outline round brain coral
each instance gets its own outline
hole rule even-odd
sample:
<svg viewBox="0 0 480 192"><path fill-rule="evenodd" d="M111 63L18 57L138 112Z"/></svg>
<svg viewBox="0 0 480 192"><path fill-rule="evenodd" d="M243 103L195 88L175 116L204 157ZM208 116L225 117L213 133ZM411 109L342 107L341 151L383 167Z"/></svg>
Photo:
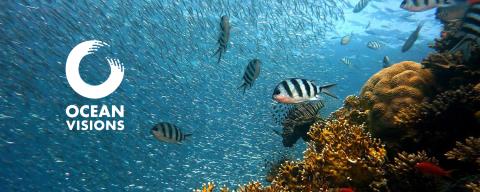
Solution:
<svg viewBox="0 0 480 192"><path fill-rule="evenodd" d="M375 74L365 83L360 96L368 102L370 112L369 113L368 124L373 130L375 135L382 137L382 138L397 137L400 130L396 129L393 123L394 121L394 116L398 113L400 109L422 102L424 98L428 97L431 94L434 81L432 73L427 69L423 69L420 64L410 61L405 61L393 65L390 67L384 69Z"/></svg>

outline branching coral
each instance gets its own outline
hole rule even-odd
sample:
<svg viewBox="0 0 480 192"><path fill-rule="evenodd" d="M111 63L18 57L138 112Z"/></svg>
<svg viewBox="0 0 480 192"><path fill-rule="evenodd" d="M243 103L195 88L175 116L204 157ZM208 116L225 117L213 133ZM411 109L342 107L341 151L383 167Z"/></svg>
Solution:
<svg viewBox="0 0 480 192"><path fill-rule="evenodd" d="M455 141L462 140L470 136L480 136L480 123L475 115L480 109L480 94L470 85L454 90L444 92L436 95L435 99L404 108L395 116L394 123L408 133L399 139L402 144L402 149L411 151L419 148L431 148L431 152L437 157L442 157L447 150L450 150L455 143ZM435 146L433 149L431 146Z"/></svg>
<svg viewBox="0 0 480 192"><path fill-rule="evenodd" d="M473 182L471 182L465 185L465 188L469 189L472 192L480 192L480 179L479 181Z"/></svg>
<svg viewBox="0 0 480 192"><path fill-rule="evenodd" d="M386 154L384 147L379 140L371 137L369 133L365 131L363 125L353 125L344 119L332 119L324 123L317 123L313 125L309 133L313 142L310 142L307 149L304 154L303 179L308 181L309 185L306 189L319 190L325 186L325 183L316 181L324 181L331 187L341 187L353 185L358 188L369 188L365 184L369 185L370 183L380 179L383 174L383 170L379 167L384 163Z"/></svg>
<svg viewBox="0 0 480 192"><path fill-rule="evenodd" d="M393 191L435 191L435 186L439 186L439 180L434 177L427 177L419 173L415 168L416 163L423 162L430 162L434 164L438 164L438 161L433 157L429 157L425 151L421 151L416 153L411 154L404 152L398 153L397 157L395 157L393 162L389 163L387 166L387 176L389 189Z"/></svg>
<svg viewBox="0 0 480 192"><path fill-rule="evenodd" d="M266 180L271 183L278 173L282 165L283 164L291 159L288 155L284 154L279 157L280 158L275 158L271 160L265 162L266 176Z"/></svg>
<svg viewBox="0 0 480 192"><path fill-rule="evenodd" d="M464 143L458 142L456 142L456 147L444 154L449 159L454 159L460 161L475 162L480 168L480 138L468 137L465 141Z"/></svg>
<svg viewBox="0 0 480 192"><path fill-rule="evenodd" d="M346 97L343 107L337 110L331 114L331 118L342 118L347 119L350 123L359 125L368 123L368 117L369 111L367 105L367 101L354 95L351 95Z"/></svg>

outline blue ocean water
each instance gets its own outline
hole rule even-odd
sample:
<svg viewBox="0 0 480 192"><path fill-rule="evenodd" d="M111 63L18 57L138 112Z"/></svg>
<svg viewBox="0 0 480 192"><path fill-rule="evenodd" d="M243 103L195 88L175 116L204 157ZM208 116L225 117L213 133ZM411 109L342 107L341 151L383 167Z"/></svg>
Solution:
<svg viewBox="0 0 480 192"><path fill-rule="evenodd" d="M427 45L439 34L440 24L435 21L431 11L413 14L400 9L397 1L373 1L362 12L354 14L351 10L356 1L312 1L296 2L276 0L260 1L121 1L72 2L64 1L0 1L0 191L191 191L205 182L214 181L219 185L235 186L253 180L264 180L264 160L286 152L299 158L306 145L300 140L293 149L283 148L280 137L273 133L271 129L281 129L271 119L272 91L276 84L285 78L298 77L315 80L319 84L338 83L332 91L342 99L324 98L326 106L321 112L324 117L339 107L347 95L358 94L364 82L381 68L383 56L388 55L393 63L405 60L420 61L430 50ZM65 78L65 63L70 50L79 43L93 39L107 42L110 47L84 59L80 68L83 80L92 84L102 83L109 75L109 65L99 65L104 56L119 58L125 66L125 76L119 88L107 97L95 100L82 97L73 91ZM125 131L69 131L66 122L65 107L72 104L81 105L125 105ZM194 135L181 145L158 142L150 133L152 126L161 121L171 122ZM217 47L220 15L229 15L232 29L227 53L219 64L213 54ZM254 86L244 94L238 90L246 64L255 57L262 61L261 73ZM410 52L400 53L400 47L420 21L427 21L418 40ZM365 46L369 40L381 41L385 46L378 50L369 49ZM340 46L340 37L353 33L350 45ZM339 61L344 57L351 58L353 66L349 67Z"/></svg>

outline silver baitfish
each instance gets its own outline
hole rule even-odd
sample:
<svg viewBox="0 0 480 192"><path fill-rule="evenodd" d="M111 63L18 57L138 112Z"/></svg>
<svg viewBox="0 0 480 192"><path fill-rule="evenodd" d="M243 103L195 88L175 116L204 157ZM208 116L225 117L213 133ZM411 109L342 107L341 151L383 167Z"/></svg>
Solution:
<svg viewBox="0 0 480 192"><path fill-rule="evenodd" d="M363 10L368 4L370 0L360 0L355 6L353 10L354 13L357 13Z"/></svg>
<svg viewBox="0 0 480 192"><path fill-rule="evenodd" d="M473 0L469 1L470 5L463 19L463 22L461 26L459 31L454 36L463 38L450 50L450 52L462 51L463 55L463 59L466 60L470 59L471 55L472 43L477 42L475 43L480 44L480 0Z"/></svg>
<svg viewBox="0 0 480 192"><path fill-rule="evenodd" d="M226 51L230 35L230 29L231 27L229 21L229 17L225 15L221 17L220 25L221 31L217 43L220 45L214 55L217 55L218 53L218 62L216 63L220 63L222 56L222 55L226 53Z"/></svg>
<svg viewBox="0 0 480 192"><path fill-rule="evenodd" d="M255 81L258 77L260 73L260 69L261 61L258 59L252 59L248 64L246 68L244 73L243 78L244 81L242 85L237 88L239 89L243 88L243 93L245 93L246 89L248 89L252 87Z"/></svg>
<svg viewBox="0 0 480 192"><path fill-rule="evenodd" d="M378 41L370 41L367 43L367 47L371 49L376 49L374 50L381 48L383 45Z"/></svg>
<svg viewBox="0 0 480 192"><path fill-rule="evenodd" d="M296 78L290 78L292 79L283 80L276 86L272 95L272 99L278 102L283 103L292 104L297 103L301 103L307 101L311 101L320 100L320 93L323 93L334 98L338 99L339 98L331 93L327 90L337 84L331 84L322 86L318 86L312 81L304 79Z"/></svg>
<svg viewBox="0 0 480 192"><path fill-rule="evenodd" d="M347 35L341 38L341 43L340 41L341 45L346 45L351 41L351 37L353 33L349 34L351 35Z"/></svg>
<svg viewBox="0 0 480 192"><path fill-rule="evenodd" d="M412 33L405 42L403 46L402 47L401 51L404 52L408 51L413 45L417 39L419 35L419 33L425 22L423 20L417 27L415 31L413 32Z"/></svg>
<svg viewBox="0 0 480 192"><path fill-rule="evenodd" d="M386 68L390 66L390 60L388 56L384 56L383 61L383 68Z"/></svg>
<svg viewBox="0 0 480 192"><path fill-rule="evenodd" d="M157 139L160 141L171 143L181 144L181 142L185 140L188 137L192 135L193 134L185 134L176 126L170 123L165 122L161 122L157 124L151 129L151 131L152 135Z"/></svg>

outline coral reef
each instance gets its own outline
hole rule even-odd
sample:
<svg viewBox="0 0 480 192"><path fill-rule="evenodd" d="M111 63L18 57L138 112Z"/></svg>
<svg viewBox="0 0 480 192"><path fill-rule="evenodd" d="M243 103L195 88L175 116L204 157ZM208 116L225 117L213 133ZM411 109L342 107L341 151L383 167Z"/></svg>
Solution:
<svg viewBox="0 0 480 192"><path fill-rule="evenodd" d="M456 141L456 147L444 154L449 159L454 159L459 161L470 162L475 163L479 169L480 167L480 138L468 137L465 141L464 143Z"/></svg>
<svg viewBox="0 0 480 192"><path fill-rule="evenodd" d="M423 69L420 64L408 61L404 61L393 65L380 71L372 76L364 85L361 92L360 97L366 100L370 111L368 117L368 125L374 135L381 138L385 141L395 140L403 130L397 128L393 123L394 117L402 108L422 102L426 97L431 96L433 89L434 79L432 74L429 70Z"/></svg>
<svg viewBox="0 0 480 192"><path fill-rule="evenodd" d="M263 186L256 181L238 187L238 191L341 191L346 188L360 191L480 191L480 64L480 47L473 43L469 52L453 52L449 51L463 38L456 33L462 23L455 21L444 21L445 26L440 39L432 46L438 52L430 54L422 61L422 65L410 61L400 62L382 70L371 77L365 84L359 97L350 96L345 99L343 107L332 113L327 120L317 119L308 121L301 130L302 134L308 131L309 142L302 161L285 161L275 168L270 186ZM288 125L286 133L294 133L292 124L301 125L302 120L296 118ZM440 174L432 174L424 170L430 168L440 170ZM203 186L204 191L214 188L212 184ZM430 167L418 167L419 163Z"/></svg>
<svg viewBox="0 0 480 192"><path fill-rule="evenodd" d="M468 85L455 90L446 91L435 96L435 99L417 104L401 109L395 117L393 122L400 129L405 130L406 134L398 138L398 143L400 143L402 150L413 151L419 148L431 148L432 155L442 158L444 153L448 150L452 148L456 141L463 140L470 136L480 136L480 124L476 115L480 107L480 92L476 91L473 85ZM436 146L433 148L430 146Z"/></svg>
<svg viewBox="0 0 480 192"><path fill-rule="evenodd" d="M272 182L275 177L280 169L281 165L290 160L292 158L285 154L284 154L279 157L271 160L265 160L265 164L264 167L266 171L266 181L271 182Z"/></svg>
<svg viewBox="0 0 480 192"><path fill-rule="evenodd" d="M392 191L437 191L440 189L438 187L442 181L438 177L426 176L418 173L418 172L415 168L416 163L423 162L430 162L434 164L438 164L438 160L433 157L429 157L425 151L421 151L419 152L410 154L405 152L398 153L393 162L389 163L387 166L387 170L388 188Z"/></svg>
<svg viewBox="0 0 480 192"><path fill-rule="evenodd" d="M280 186L286 191L322 191L336 187L354 186L359 189L370 190L378 183L382 183L382 176L384 173L381 167L385 161L386 152L379 140L371 137L369 133L364 130L364 126L360 125L349 124L347 120L343 119L331 119L325 122L318 122L312 125L309 134L312 139L304 153L304 160L300 162L288 162L283 164L279 173L272 183L272 185Z"/></svg>
<svg viewBox="0 0 480 192"><path fill-rule="evenodd" d="M465 188L469 189L472 192L480 192L480 180L476 182L471 182L465 185Z"/></svg>

